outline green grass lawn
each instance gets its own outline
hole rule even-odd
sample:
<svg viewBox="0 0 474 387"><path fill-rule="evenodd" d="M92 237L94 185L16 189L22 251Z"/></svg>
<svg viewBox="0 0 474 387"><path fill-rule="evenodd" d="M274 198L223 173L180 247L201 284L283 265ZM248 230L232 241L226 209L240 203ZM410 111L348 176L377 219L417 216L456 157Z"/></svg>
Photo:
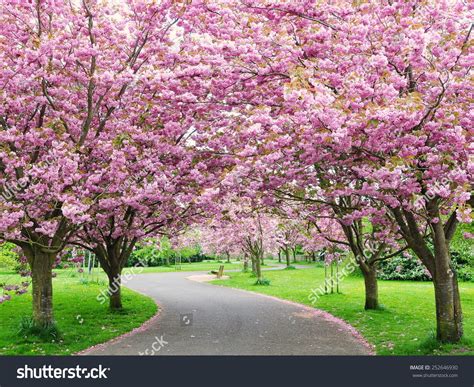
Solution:
<svg viewBox="0 0 474 387"><path fill-rule="evenodd" d="M135 272L148 273L174 272L177 271L205 271L218 270L220 265L224 265L224 270L229 270L242 269L242 263L237 261L231 261L231 263L227 263L226 261L217 262L219 261L213 261L209 262L185 263L181 263L181 268L179 268L179 265L149 267L139 268L134 268Z"/></svg>
<svg viewBox="0 0 474 387"><path fill-rule="evenodd" d="M100 291L106 288L105 281L100 277L94 277L92 281L81 280L82 276L70 270L59 270L57 278L53 279L54 316L61 335L60 339L53 342L45 342L33 336L23 337L18 334L20 322L23 316L31 316L31 297L29 293L19 296L14 296L11 300L0 305L0 355L68 355L106 341L138 327L156 313L157 307L152 299L127 289L123 288L123 299L124 309L120 312L111 312L108 308L108 304L101 304L95 299ZM8 281L9 284L20 282L20 277L12 273L0 272L0 282Z"/></svg>
<svg viewBox="0 0 474 387"><path fill-rule="evenodd" d="M340 289L343 294L332 294L321 296L314 306L329 312L353 325L371 343L375 345L376 353L380 355L409 355L442 354L474 355L474 283L461 282L460 287L464 319L465 338L461 344L440 346L434 339L436 325L435 318L434 293L432 283L428 282L394 281L379 281L379 297L382 309L374 311L364 311L364 285L362 277L350 276L342 280ZM317 288L324 283L324 269L320 267L313 267L308 269L269 271L263 276L271 281L270 286L255 286L255 279L247 273L229 273L231 279L212 281L216 284L259 292L311 306L311 302L308 298L312 289Z"/></svg>

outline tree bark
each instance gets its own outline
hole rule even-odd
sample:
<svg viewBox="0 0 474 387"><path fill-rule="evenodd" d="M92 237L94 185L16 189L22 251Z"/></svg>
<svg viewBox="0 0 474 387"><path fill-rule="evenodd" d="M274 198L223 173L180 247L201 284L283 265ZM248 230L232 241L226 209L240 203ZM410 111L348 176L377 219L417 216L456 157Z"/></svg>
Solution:
<svg viewBox="0 0 474 387"><path fill-rule="evenodd" d="M433 244L433 254L430 250L419 228L416 218L411 212L398 208L391 210L407 243L428 269L432 277L435 294L437 329L437 339L442 342L451 343L458 343L463 335L462 312L457 277L452 267L452 262L449 247L452 237L456 229L456 214L452 214L444 226L441 221L438 198L427 201L426 207L431 219L438 219L438 221L430 223L431 233Z"/></svg>
<svg viewBox="0 0 474 387"><path fill-rule="evenodd" d="M111 310L118 310L122 309L121 288L122 284L121 277L122 270L129 258L133 249L134 243L129 244L125 244L119 249L114 249L110 246L99 246L94 251L103 269L108 277L108 288L109 306Z"/></svg>
<svg viewBox="0 0 474 387"><path fill-rule="evenodd" d="M370 310L377 309L379 305L378 302L378 287L376 267L369 266L361 270L363 274L364 278L365 286L365 309Z"/></svg>
<svg viewBox="0 0 474 387"><path fill-rule="evenodd" d="M121 288L121 269L116 266L115 267L111 267L110 271L107 273L109 281L109 286L108 290L109 294L109 305L110 309L114 310L118 310L122 309Z"/></svg>
<svg viewBox="0 0 474 387"><path fill-rule="evenodd" d="M456 274L452 273L452 276L441 274L443 275L437 274L433 279L435 294L436 307L437 329L437 339L442 342L455 343L459 341L463 336L462 313L459 291Z"/></svg>
<svg viewBox="0 0 474 387"><path fill-rule="evenodd" d="M281 255L281 250L279 250L278 253L278 260L280 264L282 262Z"/></svg>
<svg viewBox="0 0 474 387"><path fill-rule="evenodd" d="M289 267L291 265L290 258L289 248L285 248L284 250L285 254L287 267Z"/></svg>
<svg viewBox="0 0 474 387"><path fill-rule="evenodd" d="M433 232L435 272L431 273L435 290L436 311L437 321L437 339L442 342L456 343L463 337L462 313L458 284L456 273L452 268L452 263L449 248L449 241L445 236L445 232L441 222L432 225Z"/></svg>
<svg viewBox="0 0 474 387"><path fill-rule="evenodd" d="M55 254L44 253L39 248L35 248L29 253L31 258L30 264L32 276L33 319L36 325L43 327L52 325L54 323L53 316L53 301L52 270L55 259Z"/></svg>
<svg viewBox="0 0 474 387"><path fill-rule="evenodd" d="M296 248L292 248L293 260L294 264L295 263L297 262L296 257Z"/></svg>
<svg viewBox="0 0 474 387"><path fill-rule="evenodd" d="M261 257L256 256L254 260L255 260L256 272L257 280L259 283L262 279L261 264Z"/></svg>

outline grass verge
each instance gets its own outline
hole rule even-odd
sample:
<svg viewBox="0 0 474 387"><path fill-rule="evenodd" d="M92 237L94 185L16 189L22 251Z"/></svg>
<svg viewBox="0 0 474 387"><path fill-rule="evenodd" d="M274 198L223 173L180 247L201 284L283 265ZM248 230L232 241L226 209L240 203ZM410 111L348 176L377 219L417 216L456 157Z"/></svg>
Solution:
<svg viewBox="0 0 474 387"><path fill-rule="evenodd" d="M228 273L232 277L228 280L217 280L212 283L230 287L240 288L289 300L324 310L350 323L376 348L376 353L380 355L422 355L433 354L474 355L474 283L462 282L460 286L464 320L465 339L459 344L453 345L440 345L434 338L436 324L435 319L434 293L432 283L428 282L394 281L379 281L379 296L381 307L378 311L364 311L364 285L363 278L348 276L340 284L341 294L330 294L321 296L313 306L308 298L312 289L316 289L324 284L324 268L314 267L308 269L271 271L265 272L265 278L272 283L268 286L255 286L255 279L246 273Z"/></svg>
<svg viewBox="0 0 474 387"><path fill-rule="evenodd" d="M102 343L136 328L153 316L157 310L155 302L150 298L125 288L122 292L124 309L119 312L113 312L108 309L108 304L100 304L95 297L106 287L99 281L80 281L80 278L70 276L65 271L60 273L53 281L54 291L53 295L55 326L59 331L59 335L48 335L47 339L34 334L20 332L28 332L25 325L31 315L31 297L29 293L14 298L0 305L0 355L69 355L97 344ZM7 281L12 284L21 279L12 273L0 273L0 281Z"/></svg>

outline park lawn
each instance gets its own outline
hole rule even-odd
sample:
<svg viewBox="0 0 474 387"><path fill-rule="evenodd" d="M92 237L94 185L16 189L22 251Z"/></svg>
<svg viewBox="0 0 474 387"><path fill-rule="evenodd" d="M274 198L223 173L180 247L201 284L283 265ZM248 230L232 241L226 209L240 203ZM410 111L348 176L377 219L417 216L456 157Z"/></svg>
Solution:
<svg viewBox="0 0 474 387"><path fill-rule="evenodd" d="M111 312L108 308L108 304L100 304L96 299L97 295L106 288L105 282L98 278L88 281L83 277L70 271L61 270L53 281L54 316L61 335L60 339L53 342L45 342L33 336L27 337L22 337L18 334L19 326L22 317L31 316L31 297L30 293L19 296L15 296L10 300L0 305L0 355L68 355L106 341L134 329L156 314L157 307L154 301L150 298L125 288L122 293L124 309L120 312ZM12 273L1 272L0 277L0 282L6 281L11 284L20 282L20 277Z"/></svg>
<svg viewBox="0 0 474 387"><path fill-rule="evenodd" d="M177 266L174 265L168 266L143 267L143 268L138 267L132 269L137 273L159 273L163 272L190 271L205 271L218 270L220 265L224 265L224 270L238 270L243 268L242 263L237 261L231 261L231 263L227 263L226 261L216 261L214 262L207 262L185 263L181 263L181 269L179 269L179 265ZM127 268L123 269L126 270Z"/></svg>
<svg viewBox="0 0 474 387"><path fill-rule="evenodd" d="M455 345L439 345L434 339L436 325L435 316L434 293L432 283L428 282L398 281L379 281L379 298L382 308L375 311L364 311L364 285L362 277L350 276L343 279L340 286L341 294L322 295L313 307L327 311L353 325L374 346L378 355L417 355L436 354L474 355L474 283L460 282L460 289L463 309L465 338L462 343ZM311 291L324 284L324 268L314 267L308 269L282 270L265 272L264 277L271 281L269 286L255 285L255 278L247 273L230 273L230 280L218 280L211 282L219 285L244 289L265 294L311 306L313 306L308 297Z"/></svg>

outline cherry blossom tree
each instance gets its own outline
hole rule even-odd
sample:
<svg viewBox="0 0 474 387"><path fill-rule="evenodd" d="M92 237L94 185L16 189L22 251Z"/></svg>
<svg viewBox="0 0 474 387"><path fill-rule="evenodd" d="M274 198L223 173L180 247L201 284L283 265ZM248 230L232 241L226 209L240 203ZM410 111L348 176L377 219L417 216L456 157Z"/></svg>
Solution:
<svg viewBox="0 0 474 387"><path fill-rule="evenodd" d="M246 89L259 90L258 95L246 92L247 105L234 107L242 116L236 122L240 129L236 137L248 140L236 151L241 161L240 174L252 177L251 189L273 191L284 185L294 185L292 195L298 197L303 189L311 192L310 199L332 196L336 206L348 198L365 198L363 207L354 208L350 202L342 223L347 227L359 227L363 219L377 217L381 226L374 237L384 235L383 225L387 224L402 237L431 273L435 290L438 340L456 343L462 336L462 314L456 275L452 268L449 245L457 224L471 221L473 168L469 153L472 147L472 61L473 57L472 34L473 6L463 1L399 1L395 0L352 2L337 1L326 4L309 1L216 2L208 12L215 25L213 33L217 40L236 40L240 45L231 66L235 73L245 74L246 78L240 81ZM313 179L299 178L312 173Z"/></svg>
<svg viewBox="0 0 474 387"><path fill-rule="evenodd" d="M216 227L216 225L211 223L212 225L208 226L202 225L199 230L200 232L200 237L199 242L205 254L221 256L226 256L229 262L231 256L238 256L244 254L240 242L235 239L231 230L226 227Z"/></svg>
<svg viewBox="0 0 474 387"><path fill-rule="evenodd" d="M261 284L263 280L261 268L262 258L266 252L274 252L277 248L277 229L278 223L276 219L265 213L264 209L254 200L247 197L232 195L224 198L220 204L220 211L214 216L212 220L207 226L208 230L205 233L209 235L209 239L215 237L215 241L225 240L225 248L232 248L238 251L242 251L244 255L250 257L252 264L252 269L257 278L257 283ZM216 241L211 245L215 246Z"/></svg>
<svg viewBox="0 0 474 387"><path fill-rule="evenodd" d="M21 247L32 269L34 321L40 325L52 325L52 266L58 253L76 237L91 242L90 248L104 247L114 277L139 236L150 233L170 216L168 211L175 211L177 206L184 212L189 206L191 192L197 192L197 188L182 188L187 175L191 186L207 179L199 173L206 167L187 153L189 130L200 130L198 119L190 123L193 115L205 114L208 108L189 110L177 108L164 115L162 111L179 99L182 105L194 102L195 95L201 95L201 83L192 82L202 74L210 74L205 66L183 66L179 35L182 30L173 27L181 21L185 7L180 2L166 1L156 2L132 1L121 4L91 1L69 2L44 1L22 2L3 0L0 12L2 35L0 42L0 136L2 144L0 151L0 182L3 188L0 203L0 237ZM188 59L196 53L196 47L187 42L190 48ZM184 85L195 93L188 94L180 88ZM157 204L161 200L166 201L161 212ZM175 162L175 170L162 171ZM123 190L123 197L118 198L119 190ZM107 268L106 260L102 258L103 267Z"/></svg>
<svg viewBox="0 0 474 387"><path fill-rule="evenodd" d="M344 23L328 20L315 47L313 43L301 44L308 50L313 45L313 52L302 59L306 66L295 73L301 83L292 90L315 109L311 119L317 119L320 134L338 157L336 161L348 166L358 184L346 186L338 191L339 197L349 194L362 195L384 203L386 216L395 224L408 245L423 262L432 276L435 290L438 340L456 343L462 336L462 316L456 274L453 270L449 250L449 244L459 221L471 221L469 201L471 196L472 164L468 156L471 141L472 111L469 107L472 99L473 86L471 73L473 50L470 43L472 31L472 7L463 2L393 2L367 2L356 5L352 13L338 13L344 17ZM324 53L319 49L329 43L333 42ZM301 27L308 23L299 16ZM319 89L316 98L311 89ZM373 18L374 13L381 17Z"/></svg>

